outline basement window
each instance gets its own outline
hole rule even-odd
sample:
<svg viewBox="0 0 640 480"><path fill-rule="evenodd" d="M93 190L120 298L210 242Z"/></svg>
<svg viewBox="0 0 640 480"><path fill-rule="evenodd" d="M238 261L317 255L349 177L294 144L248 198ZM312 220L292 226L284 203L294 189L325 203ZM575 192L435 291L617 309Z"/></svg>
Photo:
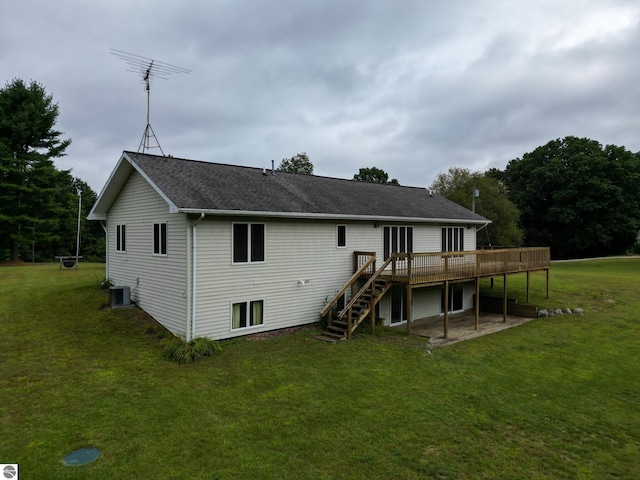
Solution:
<svg viewBox="0 0 640 480"><path fill-rule="evenodd" d="M255 326L262 325L264 321L263 314L264 300L257 300L259 301L254 301L235 303L232 306L232 329L234 330L253 327Z"/></svg>

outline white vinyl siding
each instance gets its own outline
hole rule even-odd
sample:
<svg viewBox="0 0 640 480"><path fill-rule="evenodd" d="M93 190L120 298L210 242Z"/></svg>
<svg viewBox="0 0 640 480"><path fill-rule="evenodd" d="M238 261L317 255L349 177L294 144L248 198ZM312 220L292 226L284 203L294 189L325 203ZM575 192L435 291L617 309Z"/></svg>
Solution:
<svg viewBox="0 0 640 480"><path fill-rule="evenodd" d="M383 254L383 229L370 222L339 223L346 226L348 233L348 248L337 248L337 226L336 222L280 219L239 219L207 216L198 226L197 274L196 285L197 310L196 327L197 335L219 339L317 322L324 306L352 275L355 250L376 252L378 257L377 266L381 265ZM247 263L241 268L232 261L233 227L237 223L265 223L265 262ZM250 331L232 327L231 305L263 298L265 306L262 325L252 326ZM413 252L440 252L441 225L413 225ZM438 314L440 306L439 290L432 292L417 288L414 292L414 318ZM473 243L465 237L465 246Z"/></svg>
<svg viewBox="0 0 640 480"><path fill-rule="evenodd" d="M173 333L186 334L187 328L187 217L181 214L170 214L168 205L138 173L134 171L108 213L107 229L113 236L117 225L126 225L126 253L109 256L107 277L115 285L130 286L132 300ZM167 225L166 256L153 255L154 224L163 224Z"/></svg>

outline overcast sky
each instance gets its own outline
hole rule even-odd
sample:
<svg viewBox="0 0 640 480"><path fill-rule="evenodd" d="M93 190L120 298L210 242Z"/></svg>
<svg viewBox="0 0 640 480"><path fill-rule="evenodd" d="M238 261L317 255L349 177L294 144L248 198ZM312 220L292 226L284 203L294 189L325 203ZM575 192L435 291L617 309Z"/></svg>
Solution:
<svg viewBox="0 0 640 480"><path fill-rule="evenodd" d="M146 94L141 75L129 71L126 62L109 52L116 49L192 70L190 74L177 74L151 82L151 123L164 153L183 158L262 167L304 151L309 155L317 174L350 179L362 167L380 167L404 185L426 186L451 166L483 171L491 167L503 169L509 161L553 139L573 135L640 151L640 2L617 0L511 0L369 0L206 0L202 1L124 0L3 0L0 34L0 79L3 85L15 78L40 82L60 107L57 128L73 141L65 157L55 160L58 168L69 169L99 194L123 150L138 150L146 125Z"/></svg>

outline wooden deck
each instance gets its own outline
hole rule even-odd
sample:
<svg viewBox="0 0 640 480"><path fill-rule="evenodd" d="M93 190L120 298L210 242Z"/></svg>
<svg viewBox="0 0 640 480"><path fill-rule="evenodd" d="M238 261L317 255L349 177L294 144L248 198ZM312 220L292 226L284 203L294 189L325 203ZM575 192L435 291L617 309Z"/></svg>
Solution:
<svg viewBox="0 0 640 480"><path fill-rule="evenodd" d="M546 247L537 248L522 248L466 251L462 252L408 253L393 253L388 264L384 269L380 277L395 283L405 283L414 286L424 286L440 284L449 281L462 281L491 276L540 270L548 270L550 263L550 249ZM355 252L355 271L376 255L371 252ZM369 270L365 273L372 274L376 271L375 261L370 264Z"/></svg>

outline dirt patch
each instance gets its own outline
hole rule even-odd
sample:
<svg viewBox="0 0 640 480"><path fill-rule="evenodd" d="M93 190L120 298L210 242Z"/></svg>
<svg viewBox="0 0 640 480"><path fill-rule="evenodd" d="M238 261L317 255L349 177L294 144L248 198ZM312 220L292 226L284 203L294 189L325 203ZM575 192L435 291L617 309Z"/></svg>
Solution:
<svg viewBox="0 0 640 480"><path fill-rule="evenodd" d="M258 333L246 336L246 339L252 341L261 340L271 338L278 337L290 334L305 330L317 329L317 325L315 324L314 324L285 328L268 332Z"/></svg>

